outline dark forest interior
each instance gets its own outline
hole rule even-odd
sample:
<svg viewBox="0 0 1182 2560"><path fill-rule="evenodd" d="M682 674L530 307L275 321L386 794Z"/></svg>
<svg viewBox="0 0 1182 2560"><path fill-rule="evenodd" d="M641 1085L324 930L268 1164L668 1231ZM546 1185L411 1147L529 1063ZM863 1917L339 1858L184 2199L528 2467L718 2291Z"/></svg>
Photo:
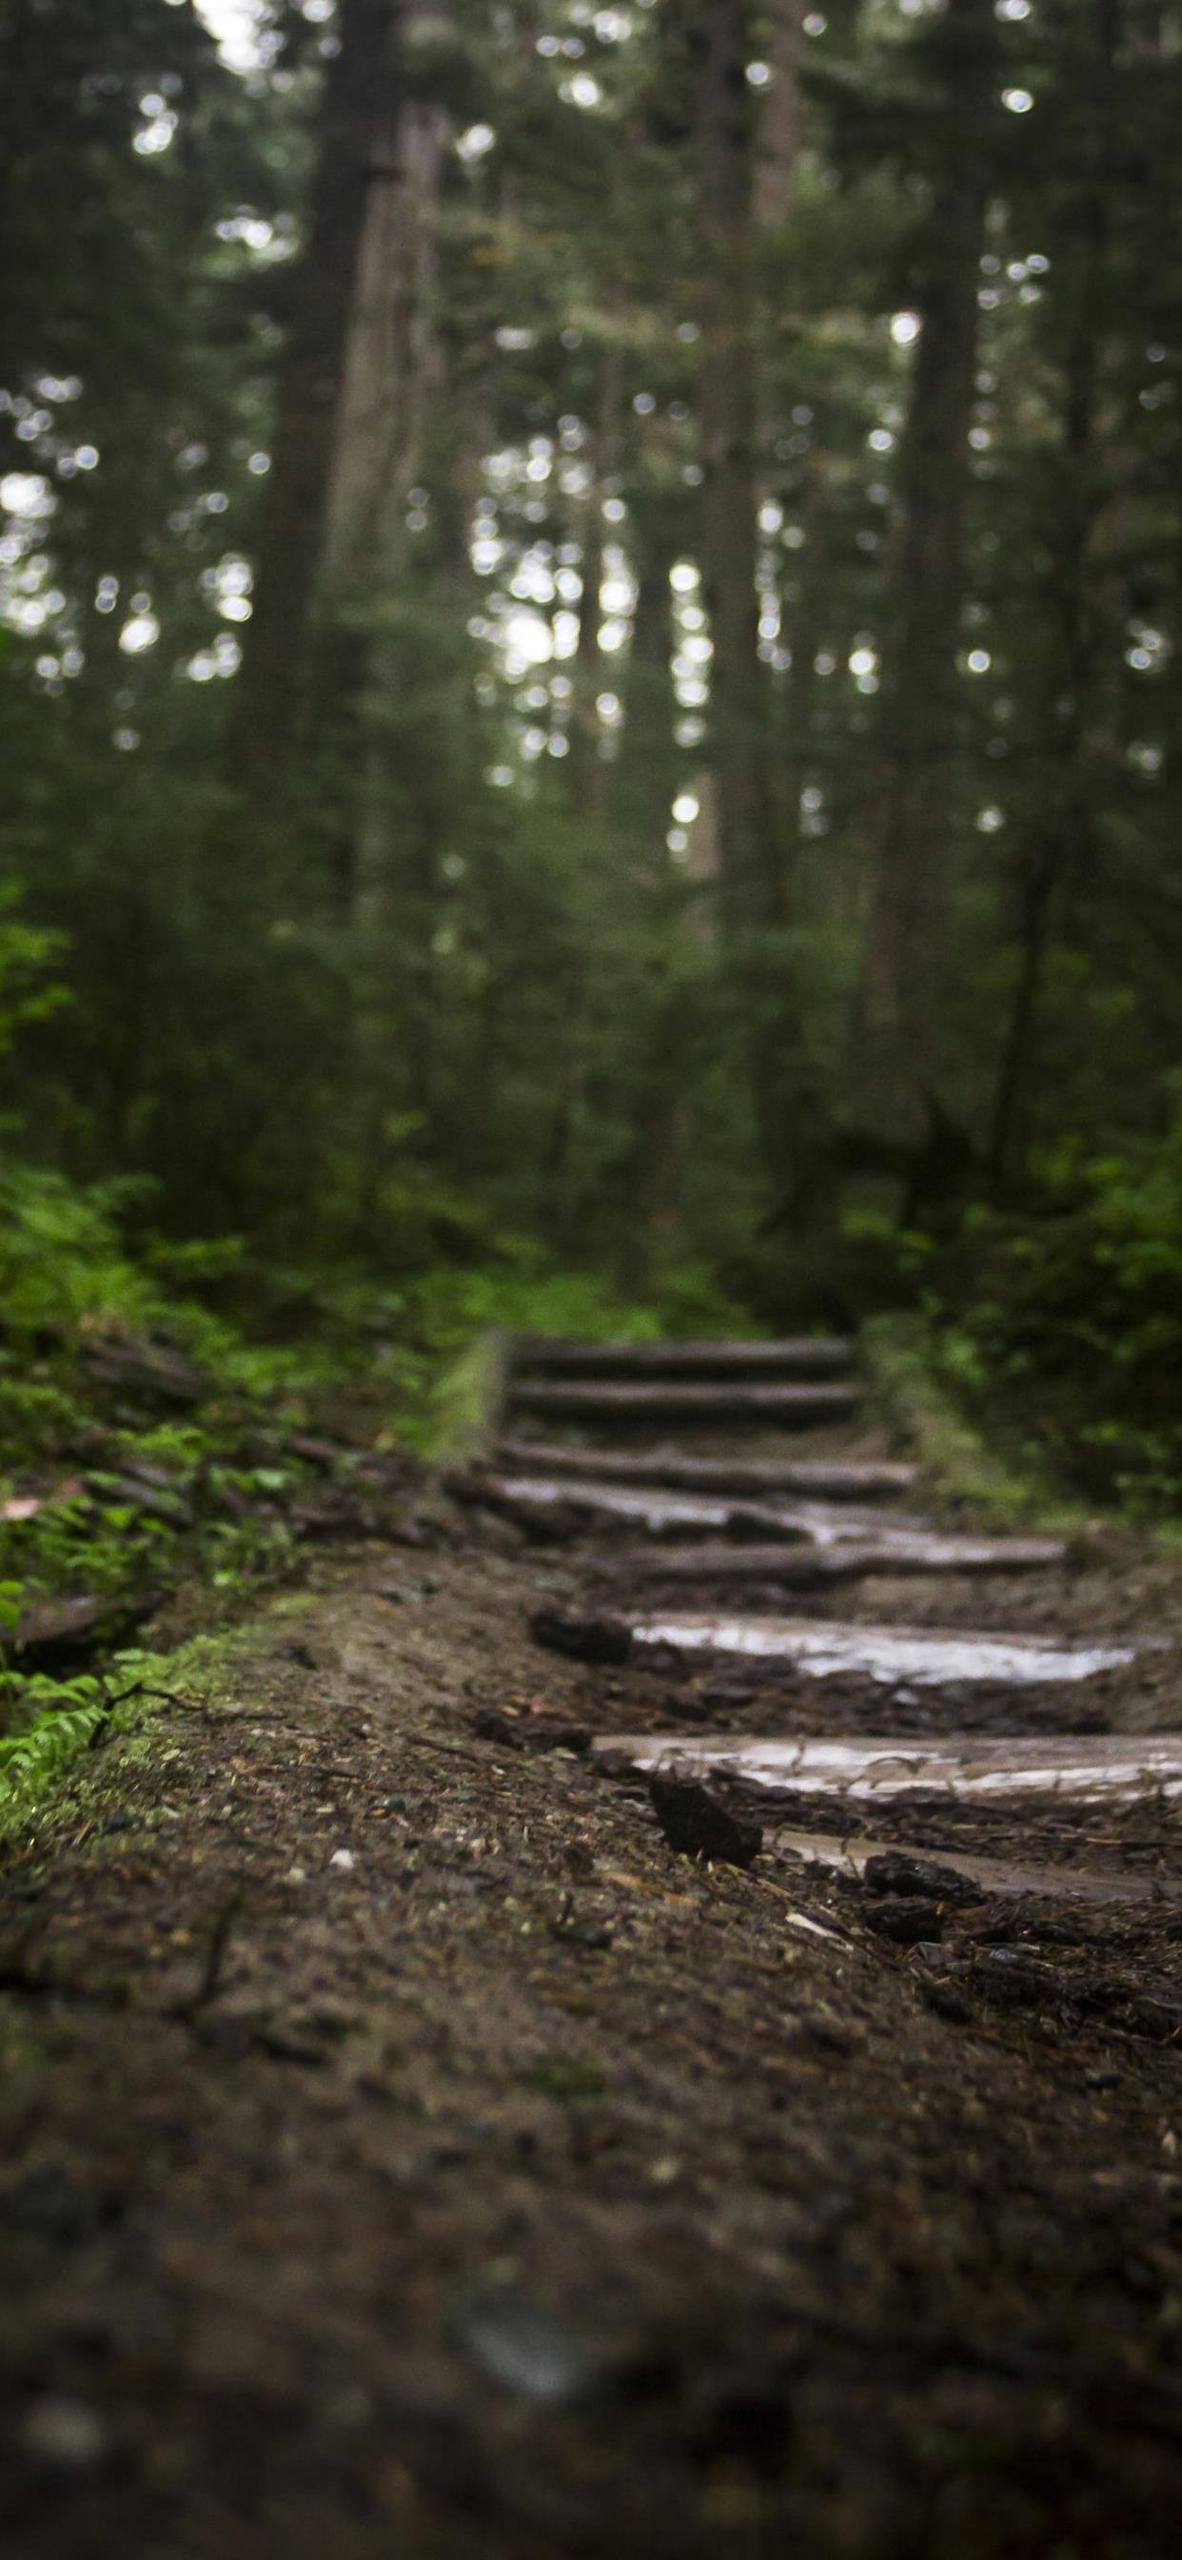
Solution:
<svg viewBox="0 0 1182 2560"><path fill-rule="evenodd" d="M0 2296L0 2541L32 2560L1166 2560L1182 2503L1182 1716L1182 260L1182 0L0 0Z"/></svg>
<svg viewBox="0 0 1182 2560"><path fill-rule="evenodd" d="M265 5L9 0L0 15L4 177L0 415L7 1308L23 1321L41 1234L91 1262L99 1226L141 1276L266 1341L325 1332L343 1301L410 1356L538 1303L600 1328L843 1320L891 1303L940 1316L948 1379L1032 1417L1084 1495L1169 1506L1182 1460L1171 1403L1182 1237L1177 1035L1180 302L1175 234L1182 72L1178 15L1160 0L835 0L825 11L678 0L659 6ZM115 1278L75 1270L74 1305L119 1315Z"/></svg>

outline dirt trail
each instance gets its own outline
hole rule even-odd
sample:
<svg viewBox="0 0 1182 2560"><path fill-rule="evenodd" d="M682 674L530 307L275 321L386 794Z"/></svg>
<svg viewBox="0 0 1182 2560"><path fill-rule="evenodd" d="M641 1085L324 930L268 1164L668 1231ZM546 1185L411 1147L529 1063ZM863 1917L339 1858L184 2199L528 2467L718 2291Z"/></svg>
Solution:
<svg viewBox="0 0 1182 2560"><path fill-rule="evenodd" d="M1078 1684L935 1683L649 1648L600 1666L531 1642L530 1613L573 1630L622 1597L610 1526L577 1505L528 1518L486 1482L425 1501L401 1544L369 1542L327 1564L140 1740L110 1742L6 1856L0 1880L3 2552L65 2560L323 2560L805 2554L1140 2560L1174 2549L1182 2487L1182 1812L1163 1789L1132 1802L795 1799L736 1789L725 1801L768 1825L753 1865L699 1864L671 1849L620 1737L690 1731L705 1738L1165 1734L1178 1725L1179 1578L1131 1555L1067 1558L1023 1579L878 1573L788 1605L833 1628L998 1629L1137 1654ZM659 1427L674 1463L897 1466L901 1457L846 1411L816 1430ZM858 1834L848 1860L817 1859L799 1833ZM774 1575L740 1595L742 1613L781 1615Z"/></svg>

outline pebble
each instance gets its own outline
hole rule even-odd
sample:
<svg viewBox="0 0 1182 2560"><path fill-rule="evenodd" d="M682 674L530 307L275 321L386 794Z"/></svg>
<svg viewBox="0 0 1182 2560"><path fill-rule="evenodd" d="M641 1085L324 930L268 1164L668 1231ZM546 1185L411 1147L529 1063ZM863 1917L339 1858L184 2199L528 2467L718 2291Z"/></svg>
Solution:
<svg viewBox="0 0 1182 2560"><path fill-rule="evenodd" d="M800 1933L805 1933L813 1935L832 1944L844 1944L845 1942L838 1931L825 1926L802 1912L793 1911L785 1915L786 1925Z"/></svg>
<svg viewBox="0 0 1182 2560"><path fill-rule="evenodd" d="M697 1780L652 1772L648 1780L648 1792L661 1830L668 1844L679 1854L730 1864L742 1868L750 1867L762 1847L763 1831L757 1823L733 1813Z"/></svg>
<svg viewBox="0 0 1182 2560"><path fill-rule="evenodd" d="M599 2378L598 2363L577 2333L511 2284L476 2291L455 2307L449 2326L452 2343L495 2382L525 2400L562 2406L587 2398Z"/></svg>
<svg viewBox="0 0 1182 2560"><path fill-rule="evenodd" d="M84 2470L102 2461L109 2448L108 2430L97 2412L82 2401L62 2394L36 2400L26 2413L19 2434L25 2451L39 2461L63 2470Z"/></svg>

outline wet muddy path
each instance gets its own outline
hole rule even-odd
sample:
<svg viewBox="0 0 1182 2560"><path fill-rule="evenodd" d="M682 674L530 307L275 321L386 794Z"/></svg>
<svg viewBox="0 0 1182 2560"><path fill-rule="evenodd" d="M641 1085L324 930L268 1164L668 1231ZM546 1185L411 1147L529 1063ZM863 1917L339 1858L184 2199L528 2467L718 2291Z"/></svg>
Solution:
<svg viewBox="0 0 1182 2560"><path fill-rule="evenodd" d="M865 1423L842 1345L630 1357L539 1345L521 1366L498 1457L408 1504L396 1537L336 1558L133 1740L98 1751L49 1817L7 1848L0 1883L3 2545L17 2554L308 2555L780 2554L1157 2554L1173 2549L1182 2490L1182 1596L1176 1574L1130 1548L983 1540Z"/></svg>

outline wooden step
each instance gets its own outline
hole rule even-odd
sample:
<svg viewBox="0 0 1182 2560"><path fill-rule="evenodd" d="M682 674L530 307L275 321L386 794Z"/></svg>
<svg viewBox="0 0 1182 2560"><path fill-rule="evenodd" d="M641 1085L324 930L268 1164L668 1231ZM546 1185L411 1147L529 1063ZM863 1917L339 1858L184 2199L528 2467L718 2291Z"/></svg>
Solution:
<svg viewBox="0 0 1182 2560"><path fill-rule="evenodd" d="M1164 1879L1154 1870L1138 1873L1106 1866L1028 1862L950 1850L941 1843L938 1852L863 1833L828 1833L788 1829L776 1824L774 1835L776 1854L875 1891L875 1869L904 1860L920 1873L934 1863L933 1873L962 1881L979 1901L1012 1896L1062 1899L1094 1905L1177 1904L1182 1898L1182 1880ZM891 1886L877 1888L889 1894ZM925 1890L920 1882L912 1890Z"/></svg>
<svg viewBox="0 0 1182 2560"><path fill-rule="evenodd" d="M749 1385L729 1382L646 1384L527 1378L514 1378L510 1384L511 1405L527 1411L601 1421L614 1427L644 1426L658 1420L691 1424L723 1421L784 1427L846 1418L857 1409L858 1391L848 1384L784 1385Z"/></svg>
<svg viewBox="0 0 1182 2560"><path fill-rule="evenodd" d="M854 1677L889 1686L937 1687L979 1685L1020 1688L1080 1682L1134 1663L1137 1648L1117 1641L1078 1646L1065 1637L839 1622L667 1609L619 1621L630 1629L633 1657L640 1659L652 1648L670 1648L687 1657L732 1657L772 1671L782 1666L819 1680Z"/></svg>
<svg viewBox="0 0 1182 2560"><path fill-rule="evenodd" d="M753 1380L834 1375L848 1369L853 1357L853 1342L840 1338L803 1337L775 1340L703 1340L672 1342L594 1342L554 1337L528 1336L519 1338L513 1358L514 1373L626 1380L681 1378Z"/></svg>
<svg viewBox="0 0 1182 2560"><path fill-rule="evenodd" d="M1053 1797L1080 1804L1182 1795L1182 1736L1024 1736L981 1740L973 1735L907 1744L897 1737L736 1740L733 1736L669 1735L603 1737L592 1745L593 1755L641 1771L659 1770L700 1777L723 1774L757 1788L794 1796L812 1794L862 1803L914 1796L989 1804Z"/></svg>
<svg viewBox="0 0 1182 2560"><path fill-rule="evenodd" d="M698 1583L745 1583L805 1587L878 1575L979 1574L1034 1571L1064 1564L1069 1551L1058 1539L992 1539L898 1532L891 1536L817 1544L739 1546L719 1542L696 1546L680 1545L654 1552L648 1548L632 1548L604 1560L602 1569L619 1579L678 1581Z"/></svg>
<svg viewBox="0 0 1182 2560"><path fill-rule="evenodd" d="M601 1527L641 1528L655 1538L685 1538L702 1529L721 1530L730 1536L821 1548L871 1545L887 1550L898 1546L910 1553L918 1540L938 1540L939 1534L924 1520L817 1504L760 1502L750 1498L684 1493L611 1480L500 1473L477 1468L448 1478L447 1488L459 1499L544 1523L548 1515Z"/></svg>
<svg viewBox="0 0 1182 2560"><path fill-rule="evenodd" d="M872 1500L912 1490L921 1470L907 1463L824 1460L741 1460L675 1455L660 1449L633 1455L612 1449L508 1438L502 1441L497 1454L504 1467L525 1474L589 1479L606 1478L648 1487L769 1499L780 1493L840 1501Z"/></svg>
<svg viewBox="0 0 1182 2560"><path fill-rule="evenodd" d="M642 1529L657 1539L682 1538L707 1529L791 1542L813 1542L814 1527L802 1513L749 1501L731 1502L724 1498L679 1494L660 1489L557 1477L473 1473L449 1479L447 1488L462 1500L499 1510L527 1523L535 1520L543 1530L549 1518L563 1525L563 1533L575 1522L592 1529L616 1526L623 1531Z"/></svg>

